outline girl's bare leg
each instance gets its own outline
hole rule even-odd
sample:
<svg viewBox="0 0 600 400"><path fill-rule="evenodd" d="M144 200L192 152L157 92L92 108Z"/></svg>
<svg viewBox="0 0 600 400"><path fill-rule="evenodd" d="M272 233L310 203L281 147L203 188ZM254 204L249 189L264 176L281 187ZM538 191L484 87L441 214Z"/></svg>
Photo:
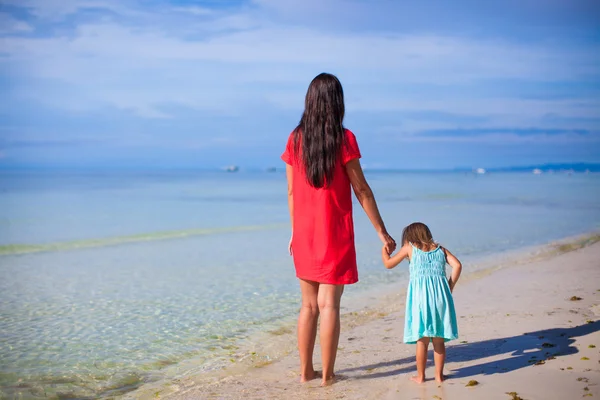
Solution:
<svg viewBox="0 0 600 400"><path fill-rule="evenodd" d="M435 378L438 383L442 383L445 378L443 372L445 361L446 354L445 343L443 338L433 338L434 355L435 369Z"/></svg>
<svg viewBox="0 0 600 400"><path fill-rule="evenodd" d="M417 375L410 378L415 382L422 383L425 381L425 373L427 358L427 354L430 338L422 338L417 341L416 356Z"/></svg>
<svg viewBox="0 0 600 400"><path fill-rule="evenodd" d="M339 340L340 332L340 303L342 294L344 289L343 285L320 284L318 291L318 305L321 318L320 329L320 340L322 356L322 366L323 370L322 385L327 384L334 376L334 368Z"/></svg>
<svg viewBox="0 0 600 400"><path fill-rule="evenodd" d="M316 376L313 365L313 353L316 339L317 325L319 314L318 301L319 283L311 281L300 280L300 285L302 296L302 304L299 315L297 332L298 338L298 346L300 358L301 370L300 382L305 382L314 379Z"/></svg>

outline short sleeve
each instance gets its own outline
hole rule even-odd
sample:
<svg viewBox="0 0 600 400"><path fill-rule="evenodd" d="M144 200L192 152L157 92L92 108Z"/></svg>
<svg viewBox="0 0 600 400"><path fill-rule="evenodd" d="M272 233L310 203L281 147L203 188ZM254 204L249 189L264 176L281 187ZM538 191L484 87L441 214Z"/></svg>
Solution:
<svg viewBox="0 0 600 400"><path fill-rule="evenodd" d="M283 154L282 153L281 158L286 164L290 165L293 165L292 161L293 159L292 154L293 156L293 133L289 135L285 150Z"/></svg>
<svg viewBox="0 0 600 400"><path fill-rule="evenodd" d="M349 130L346 130L346 141L343 147L342 154L342 162L345 166L350 160L361 158L361 154L358 145L355 135Z"/></svg>

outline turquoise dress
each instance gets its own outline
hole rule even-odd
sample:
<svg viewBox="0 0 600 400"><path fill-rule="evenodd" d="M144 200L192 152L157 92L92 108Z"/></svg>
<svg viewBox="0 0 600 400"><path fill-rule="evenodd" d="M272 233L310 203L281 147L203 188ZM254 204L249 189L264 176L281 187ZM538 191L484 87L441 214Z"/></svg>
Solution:
<svg viewBox="0 0 600 400"><path fill-rule="evenodd" d="M443 249L439 246L434 250L427 252L421 250L411 244L412 248L412 256L409 262L410 268L410 278L407 295L405 319L404 343L413 344L423 337L436 337L443 338L447 341L458 338L458 329L455 309L452 296L445 271L446 259Z"/></svg>

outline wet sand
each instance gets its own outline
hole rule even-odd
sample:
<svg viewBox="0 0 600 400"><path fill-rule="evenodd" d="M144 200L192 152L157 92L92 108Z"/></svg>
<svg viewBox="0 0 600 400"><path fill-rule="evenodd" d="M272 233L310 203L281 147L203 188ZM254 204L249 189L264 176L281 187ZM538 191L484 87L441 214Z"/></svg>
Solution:
<svg viewBox="0 0 600 400"><path fill-rule="evenodd" d="M600 397L600 243L589 244L589 240L552 245L535 257L470 275L467 269L454 294L459 322L460 339L447 343L446 381L440 385L433 380L433 356L430 348L427 382L421 385L410 382L409 377L415 373L414 346L402 344L404 288L393 294L384 294L362 311L344 315L336 371L338 379L332 386L321 388L319 379L302 385L298 381L298 361L292 329L284 329L281 335L274 334L252 353L225 370L187 376L171 381L148 385L124 397L140 399L507 399L562 399L595 398ZM266 357L272 347L278 347L278 358ZM317 343L314 367L320 368L320 356Z"/></svg>

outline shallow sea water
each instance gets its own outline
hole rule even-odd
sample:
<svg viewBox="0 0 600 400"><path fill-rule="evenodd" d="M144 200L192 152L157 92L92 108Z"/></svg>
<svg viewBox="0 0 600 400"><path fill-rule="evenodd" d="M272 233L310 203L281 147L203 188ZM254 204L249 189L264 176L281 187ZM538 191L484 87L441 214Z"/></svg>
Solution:
<svg viewBox="0 0 600 400"><path fill-rule="evenodd" d="M131 390L143 382L157 379L193 358L196 371L222 365L238 347L259 332L274 330L293 319L299 305L299 295L291 258L285 253L289 236L285 178L281 173L178 172L71 173L65 172L1 172L0 177L0 389L5 395L95 397ZM476 261L491 255L596 230L600 227L600 174L555 175L367 172L388 229L398 240L403 226L418 219L428 224L436 238L469 266L477 266ZM352 300L380 286L395 283L402 288L408 276L405 267L386 272L379 261L380 244L362 209L355 203L355 221L360 283L347 288L345 296Z"/></svg>

